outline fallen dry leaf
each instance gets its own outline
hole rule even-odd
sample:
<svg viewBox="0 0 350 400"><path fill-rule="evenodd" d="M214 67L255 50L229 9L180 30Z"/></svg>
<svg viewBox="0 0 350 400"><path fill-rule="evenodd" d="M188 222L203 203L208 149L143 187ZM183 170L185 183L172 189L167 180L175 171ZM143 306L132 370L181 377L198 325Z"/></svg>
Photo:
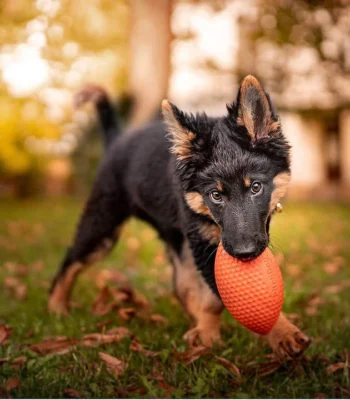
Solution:
<svg viewBox="0 0 350 400"><path fill-rule="evenodd" d="M325 393L317 393L315 394L314 394L312 398L317 399L326 399L327 397Z"/></svg>
<svg viewBox="0 0 350 400"><path fill-rule="evenodd" d="M113 288L115 287L109 289L113 299L117 305L119 305L128 301L129 297L129 295L125 292L117 288Z"/></svg>
<svg viewBox="0 0 350 400"><path fill-rule="evenodd" d="M129 286L125 286L120 288L119 287L118 291L124 293L128 296L127 297L125 301L133 304L138 307L143 308L150 308L149 302L148 301L145 296L144 296L140 293L134 289Z"/></svg>
<svg viewBox="0 0 350 400"><path fill-rule="evenodd" d="M174 387L169 384L164 380L160 380L158 384L158 387L163 390L165 391L165 398L171 398L172 393L176 390L175 387Z"/></svg>
<svg viewBox="0 0 350 400"><path fill-rule="evenodd" d="M117 327L111 329L104 334L99 333L95 333L84 335L82 342L84 346L91 347L95 347L101 344L116 343L122 340L123 338L131 335L130 331L124 327Z"/></svg>
<svg viewBox="0 0 350 400"><path fill-rule="evenodd" d="M130 331L127 327L122 326L118 326L110 329L106 332L106 334L111 335L120 335L121 337L121 339L125 337L130 336L132 335Z"/></svg>
<svg viewBox="0 0 350 400"><path fill-rule="evenodd" d="M199 358L203 355L208 354L209 350L208 348L202 345L194 347L193 347L186 351L182 353L178 353L176 349L172 350L174 355L177 360L182 362L186 365L190 364Z"/></svg>
<svg viewBox="0 0 350 400"><path fill-rule="evenodd" d="M20 385L20 380L18 376L13 376L8 379L5 386L6 391L10 391L19 387Z"/></svg>
<svg viewBox="0 0 350 400"><path fill-rule="evenodd" d="M278 370L281 366L281 364L279 361L273 360L275 361L271 361L261 364L258 368L258 375L259 377L263 377L271 374Z"/></svg>
<svg viewBox="0 0 350 400"><path fill-rule="evenodd" d="M4 265L4 266L7 270L9 273L14 274L20 276L26 276L28 273L28 267L25 266L16 262L6 262Z"/></svg>
<svg viewBox="0 0 350 400"><path fill-rule="evenodd" d="M124 372L127 367L127 365L124 361L110 355L106 353L100 352L98 353L100 358L105 364L109 372L116 377L122 376Z"/></svg>
<svg viewBox="0 0 350 400"><path fill-rule="evenodd" d="M16 299L19 300L23 300L26 298L27 290L27 285L22 282L18 279L10 276L11 277L6 277L4 280L4 285L10 290L14 293Z"/></svg>
<svg viewBox="0 0 350 400"><path fill-rule="evenodd" d="M346 363L342 362L338 362L331 365L327 368L327 374L330 375L337 371L337 370L342 369L349 368Z"/></svg>
<svg viewBox="0 0 350 400"><path fill-rule="evenodd" d="M168 324L168 320L163 316L159 314L153 314L150 316L150 320L155 323Z"/></svg>
<svg viewBox="0 0 350 400"><path fill-rule="evenodd" d="M75 389L71 388L67 388L64 390L64 394L68 397L66 398L74 398L78 399L82 397L81 396L79 392Z"/></svg>
<svg viewBox="0 0 350 400"><path fill-rule="evenodd" d="M240 378L241 376L239 368L231 362L226 359L221 357L215 356L215 358L218 362L221 365L225 368L230 372L234 374L236 377Z"/></svg>
<svg viewBox="0 0 350 400"><path fill-rule="evenodd" d="M21 356L16 358L11 362L11 366L19 369L20 368L23 366L27 359L27 357L25 356Z"/></svg>
<svg viewBox="0 0 350 400"><path fill-rule="evenodd" d="M109 325L115 322L115 319L113 318L111 318L105 321L98 322L96 325L96 327L102 330L103 330Z"/></svg>
<svg viewBox="0 0 350 400"><path fill-rule="evenodd" d="M129 320L133 317L135 316L136 312L137 311L133 308L121 308L118 312L119 317L125 320Z"/></svg>
<svg viewBox="0 0 350 400"><path fill-rule="evenodd" d="M5 344L6 342L13 333L13 329L7 325L5 324L0 324L0 345Z"/></svg>
<svg viewBox="0 0 350 400"><path fill-rule="evenodd" d="M111 302L112 296L109 288L108 287L104 287L98 295L93 304L92 311L93 315L103 316L109 313L114 309L116 305L115 302Z"/></svg>
<svg viewBox="0 0 350 400"><path fill-rule="evenodd" d="M28 332L26 336L24 336L28 339L32 337L34 333L34 329L32 327Z"/></svg>
<svg viewBox="0 0 350 400"><path fill-rule="evenodd" d="M127 282L127 279L125 275L120 272L121 271L115 270L103 269L97 273L97 275L95 278L96 285L99 289L103 289L107 284L108 282L119 283L123 283Z"/></svg>
<svg viewBox="0 0 350 400"><path fill-rule="evenodd" d="M149 351L151 350L145 350L142 345L138 339L134 338L131 343L129 349L132 351L139 352L147 357L153 357L159 355L159 352Z"/></svg>
<svg viewBox="0 0 350 400"><path fill-rule="evenodd" d="M59 337L54 339L49 339L43 342L33 344L29 346L29 349L36 353L41 355L54 354L65 354L71 351L75 347L78 341L74 339L61 338Z"/></svg>

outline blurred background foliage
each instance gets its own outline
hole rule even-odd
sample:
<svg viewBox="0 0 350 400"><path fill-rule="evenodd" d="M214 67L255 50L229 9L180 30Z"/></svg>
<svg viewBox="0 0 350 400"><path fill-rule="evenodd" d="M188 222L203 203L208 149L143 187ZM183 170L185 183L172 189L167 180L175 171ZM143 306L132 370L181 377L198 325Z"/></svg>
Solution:
<svg viewBox="0 0 350 400"><path fill-rule="evenodd" d="M24 0L5 0L0 3L0 38L1 48L0 65L2 74L0 81L0 177L3 182L15 182L21 193L31 192L27 183L23 189L24 182L29 179L34 185L35 176L40 180L47 161L53 157L65 156L76 144L77 133L72 125L73 114L71 97L87 80L106 85L115 93L120 93L126 88L126 78L128 23L129 8L127 0L93 0L89 1L49 0L28 1ZM100 147L98 142L97 153L93 159L100 155ZM86 115L79 115L85 122L87 126Z"/></svg>
<svg viewBox="0 0 350 400"><path fill-rule="evenodd" d="M96 117L90 106L79 109L72 108L74 94L87 83L95 83L105 87L120 111L124 126L134 127L158 116L161 100L167 96L182 108L192 111L205 110L210 114L225 113L225 104L232 101L241 78L250 72L260 78L280 110L290 111L284 125L295 149L295 165L301 162L297 155L303 156L303 149L312 147L304 162L311 162L304 169L317 171L306 181L303 173L293 167L293 176L309 188L332 185L329 178L336 179L336 185L350 186L350 163L342 149L350 147L350 141L345 138L349 128L350 81L350 6L347 0L310 1L306 0L99 0L3 0L0 5L0 194L47 194L82 193L90 187L102 152L102 145ZM306 132L305 136L293 137L295 130ZM304 119L304 113L313 116Z"/></svg>

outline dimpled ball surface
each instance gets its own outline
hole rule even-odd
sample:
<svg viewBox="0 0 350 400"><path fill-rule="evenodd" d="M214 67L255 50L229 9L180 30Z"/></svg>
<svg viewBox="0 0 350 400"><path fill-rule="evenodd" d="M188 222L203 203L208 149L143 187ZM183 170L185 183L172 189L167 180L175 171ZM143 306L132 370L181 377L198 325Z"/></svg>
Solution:
<svg viewBox="0 0 350 400"><path fill-rule="evenodd" d="M251 331L263 335L268 334L275 324L281 311L283 303L283 281L280 269L275 258L268 248L258 257L251 261L242 261L232 257L225 251L221 242L217 251L215 263L215 278L218 290L224 305L235 319Z"/></svg>

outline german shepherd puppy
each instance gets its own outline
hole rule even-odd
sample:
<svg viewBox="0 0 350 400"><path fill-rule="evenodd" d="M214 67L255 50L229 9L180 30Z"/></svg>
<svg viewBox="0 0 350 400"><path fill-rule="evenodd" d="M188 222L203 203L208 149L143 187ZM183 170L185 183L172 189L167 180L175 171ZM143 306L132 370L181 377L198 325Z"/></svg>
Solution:
<svg viewBox="0 0 350 400"><path fill-rule="evenodd" d="M116 130L116 118L109 100L103 90L92 87L83 92L83 100L94 99L106 137L107 151L99 169L96 180L80 221L73 244L68 250L53 284L49 301L49 309L54 312L68 313L68 302L72 286L78 274L88 265L110 252L118 239L122 224L132 215L150 223L156 229L166 245L174 270L174 281L176 294L184 308L196 321L196 327L186 334L187 338L198 335L204 345L211 346L220 336L220 314L223 308L214 278L214 261L218 244L221 239L226 251L234 257L244 260L251 260L260 255L269 244L269 224L277 203L285 194L290 178L290 147L281 130L280 121L273 108L269 97L254 76L247 76L241 83L236 102L227 107L227 115L220 118L211 118L204 114L188 115L164 99L162 106L164 122L154 122L127 135L120 135L111 141L112 132ZM281 314L275 326L266 338L275 353L282 358L295 357L308 347L311 340Z"/></svg>

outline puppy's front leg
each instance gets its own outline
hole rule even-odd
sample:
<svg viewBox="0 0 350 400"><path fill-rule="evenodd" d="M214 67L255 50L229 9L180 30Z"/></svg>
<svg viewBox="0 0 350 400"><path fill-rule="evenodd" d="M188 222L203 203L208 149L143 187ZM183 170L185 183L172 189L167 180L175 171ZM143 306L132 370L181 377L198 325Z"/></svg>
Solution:
<svg viewBox="0 0 350 400"><path fill-rule="evenodd" d="M284 360L290 358L295 358L306 350L311 343L311 339L306 335L298 328L294 325L281 313L275 325L272 329L268 335L264 336L276 355L279 359Z"/></svg>

